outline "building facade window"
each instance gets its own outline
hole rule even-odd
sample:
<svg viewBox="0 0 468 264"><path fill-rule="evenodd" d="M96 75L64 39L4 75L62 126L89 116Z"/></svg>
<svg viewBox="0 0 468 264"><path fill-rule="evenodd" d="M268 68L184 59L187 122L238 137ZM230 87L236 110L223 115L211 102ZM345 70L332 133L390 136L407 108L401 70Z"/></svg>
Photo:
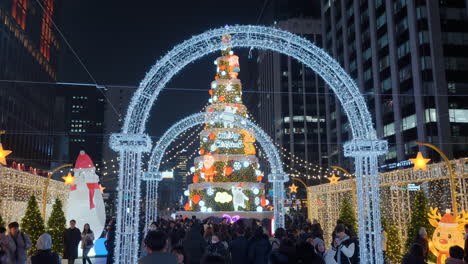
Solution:
<svg viewBox="0 0 468 264"><path fill-rule="evenodd" d="M12 9L12 16L24 31L25 27L26 29L26 22L27 4L27 0L13 0Z"/></svg>
<svg viewBox="0 0 468 264"><path fill-rule="evenodd" d="M395 134L395 124L393 123L391 123L384 126L384 137L390 136Z"/></svg>
<svg viewBox="0 0 468 264"><path fill-rule="evenodd" d="M414 114L409 116L408 116L402 119L402 129L404 130L408 130L413 128L416 127L416 115Z"/></svg>

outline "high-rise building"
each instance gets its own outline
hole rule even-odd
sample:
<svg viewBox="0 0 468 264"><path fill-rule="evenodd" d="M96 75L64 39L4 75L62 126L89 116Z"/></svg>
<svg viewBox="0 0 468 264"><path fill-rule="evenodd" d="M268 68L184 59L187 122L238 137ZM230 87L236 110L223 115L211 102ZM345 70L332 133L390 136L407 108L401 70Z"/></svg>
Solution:
<svg viewBox="0 0 468 264"><path fill-rule="evenodd" d="M256 113L258 122L275 141L293 155L307 161L315 163L321 166L327 164L327 158L325 128L325 109L323 91L323 82L318 75L304 65L285 55L269 51L261 51L258 55L258 71L257 88L259 92ZM321 43L320 33L321 29L319 20L297 18L277 22L276 27L283 29L302 36L316 43ZM294 159L289 160L290 166L299 169L294 164Z"/></svg>
<svg viewBox="0 0 468 264"><path fill-rule="evenodd" d="M71 160L75 158L82 149L97 162L102 161L103 157L104 121L104 115L105 99L102 93L95 86L65 87L60 90L66 91L65 104L67 130L69 145L68 150Z"/></svg>
<svg viewBox="0 0 468 264"><path fill-rule="evenodd" d="M179 154L176 159L176 166L175 168L174 179L176 187L176 195L178 199L182 194L183 196L183 190L186 189L189 183L188 176L188 162L190 162L188 159L188 154L186 150L185 150Z"/></svg>
<svg viewBox="0 0 468 264"><path fill-rule="evenodd" d="M106 101L104 108L103 140L104 144L101 145L102 149L102 161L100 169L102 171L101 180L102 185L106 187L106 192L110 194L110 198L106 201L106 205L114 211L116 202L118 182L118 153L111 149L108 144L110 135L113 133L120 133L128 106L132 95L135 90L125 87L110 87L105 91Z"/></svg>
<svg viewBox="0 0 468 264"><path fill-rule="evenodd" d="M0 112L0 129L6 130L3 140L4 147L14 152L7 158L41 168L48 169L56 156L54 145L58 125L55 117L56 113L55 98L56 87L50 85L36 84L31 82L56 82L58 53L61 48L51 21L57 21L58 0L42 0L38 1L16 0L6 0L0 2L0 81L0 104L2 108Z"/></svg>
<svg viewBox="0 0 468 264"><path fill-rule="evenodd" d="M359 1L355 0L321 0L323 42L323 46L329 54L333 56L356 81L367 102L378 136L389 141L389 153L382 159L386 163L407 160L418 151L417 141L431 143L437 146L451 158L468 155L468 102L463 98L468 92L468 10L466 1L380 0ZM331 94L326 97L327 140L330 163L337 164L350 168L349 160L343 157L342 144L351 139L351 132L348 121L339 102L328 87L325 92ZM421 151L434 160L440 159L439 155L422 147Z"/></svg>
<svg viewBox="0 0 468 264"><path fill-rule="evenodd" d="M286 150L287 156L294 156L320 166L327 166L328 162L325 131L325 104L323 92L324 84L320 77L310 69L292 58L272 51L259 51L256 57L257 68L255 72L255 83L251 83L258 91L257 95L246 101L255 102L255 107L250 107L252 113L261 126L275 142ZM322 41L321 36L321 24L320 19L315 18L320 11L313 3L306 1L284 1L279 0L270 2L265 8L261 18L262 23L282 29L301 36L320 46ZM285 159L286 165L295 169L288 169L292 173L299 172L309 174L309 170L294 164L295 159ZM253 66L251 62L249 68Z"/></svg>

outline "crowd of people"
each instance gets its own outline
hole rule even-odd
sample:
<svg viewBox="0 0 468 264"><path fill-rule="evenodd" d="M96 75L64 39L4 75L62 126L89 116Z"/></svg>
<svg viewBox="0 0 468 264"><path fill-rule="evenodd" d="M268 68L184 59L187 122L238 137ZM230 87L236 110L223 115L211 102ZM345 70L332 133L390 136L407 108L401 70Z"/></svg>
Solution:
<svg viewBox="0 0 468 264"><path fill-rule="evenodd" d="M0 227L0 264L24 264L28 263L35 264L61 264L61 257L56 253L52 251L52 238L50 234L46 233L41 234L36 243L36 250L28 262L28 250L32 248L32 243L30 237L19 229L19 223L13 222L8 225L8 230L4 227ZM63 259L68 260L68 264L73 264L78 257L78 249L81 241L82 257L83 264L93 264L88 256L89 251L93 248L95 238L89 224L85 224L82 233L76 226L76 221L71 219L69 228L64 231L63 236L64 250Z"/></svg>
<svg viewBox="0 0 468 264"><path fill-rule="evenodd" d="M147 231L142 232L142 240L138 264L162 263L169 264L286 264L298 263L319 264L359 264L359 242L351 226L338 220L328 246L324 241L323 232L320 224L315 220L311 222L304 219L288 219L286 228L278 228L272 235L270 231L269 221L262 222L252 219L242 219L232 224L228 219L219 219L213 218L202 221L198 219L178 217L174 220L168 220L160 219L149 226ZM28 260L27 252L33 245L28 235L20 231L18 222L9 223L8 229L0 226L0 264L25 264ZM64 250L63 257L69 264L73 264L78 257L78 250L81 241L82 259L83 264L92 263L87 254L94 245L95 236L89 224L85 224L82 231L76 227L76 222L71 219L69 228L63 233ZM429 252L427 233L422 227L406 255L402 259L402 264L423 264L427 263ZM36 245L37 250L30 259L32 264L61 264L60 256L52 251L52 239L49 234L45 233L38 238ZM450 257L445 260L445 264L466 264L467 254L468 235L466 235L465 250L458 246L451 247L449 251ZM114 264L115 221L111 221L107 227L107 240L105 245L108 250L107 264ZM468 234L468 225L465 225L465 233Z"/></svg>
<svg viewBox="0 0 468 264"><path fill-rule="evenodd" d="M321 264L352 264L359 263L359 246L358 241L351 227L339 221L333 234L333 243L329 246L325 245L323 238L323 231L320 224L315 221L288 221L288 228L279 228L271 235L268 221L262 223L255 220L240 220L231 224L228 219L210 219L202 221L195 218L189 219L180 217L175 220L161 220L151 224L142 244L140 263L145 264L154 263L183 264L193 264L197 263L210 264L270 264L314 263Z"/></svg>

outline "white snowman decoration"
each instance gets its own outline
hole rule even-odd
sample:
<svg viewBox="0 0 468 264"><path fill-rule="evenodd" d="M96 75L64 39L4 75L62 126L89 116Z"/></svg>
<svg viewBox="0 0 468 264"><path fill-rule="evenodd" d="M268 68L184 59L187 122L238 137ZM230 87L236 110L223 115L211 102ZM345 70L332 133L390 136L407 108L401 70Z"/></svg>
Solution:
<svg viewBox="0 0 468 264"><path fill-rule="evenodd" d="M86 223L90 224L90 229L94 232L95 240L99 238L105 226L105 208L103 198L99 186L99 178L95 172L95 167L91 159L84 151L81 151L76 161L74 172L75 179L73 184L70 189L69 199L67 203L66 214L67 222L73 219L76 221L76 226L82 231ZM95 254L93 248L88 255L92 256Z"/></svg>
<svg viewBox="0 0 468 264"><path fill-rule="evenodd" d="M233 186L232 186L231 190L233 195L233 201L234 211L238 211L239 206L240 207L246 209L245 202L246 201L250 199L243 193L242 185L240 183L237 187Z"/></svg>

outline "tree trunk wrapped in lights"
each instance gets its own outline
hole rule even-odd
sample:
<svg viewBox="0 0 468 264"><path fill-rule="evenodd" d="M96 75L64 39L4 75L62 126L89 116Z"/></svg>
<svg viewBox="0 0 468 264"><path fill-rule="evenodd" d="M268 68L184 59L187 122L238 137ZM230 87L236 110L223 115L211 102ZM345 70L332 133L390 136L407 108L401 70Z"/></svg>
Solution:
<svg viewBox="0 0 468 264"><path fill-rule="evenodd" d="M194 165L191 169L193 183L189 185L189 200L184 208L191 211L204 212L222 212L245 211L262 212L269 203L265 198L265 193L263 181L263 173L260 168L254 145L255 138L249 131L239 128L228 116L232 114L243 117L247 117L247 109L242 103L242 86L240 81L237 77L240 70L239 65L239 57L234 54L230 46L230 35L224 35L222 39L222 56L217 58L214 62L217 68L215 79L211 84L209 104L206 109L206 113L228 113L225 118L216 121L207 119L203 130L200 134L200 156L194 159Z"/></svg>

